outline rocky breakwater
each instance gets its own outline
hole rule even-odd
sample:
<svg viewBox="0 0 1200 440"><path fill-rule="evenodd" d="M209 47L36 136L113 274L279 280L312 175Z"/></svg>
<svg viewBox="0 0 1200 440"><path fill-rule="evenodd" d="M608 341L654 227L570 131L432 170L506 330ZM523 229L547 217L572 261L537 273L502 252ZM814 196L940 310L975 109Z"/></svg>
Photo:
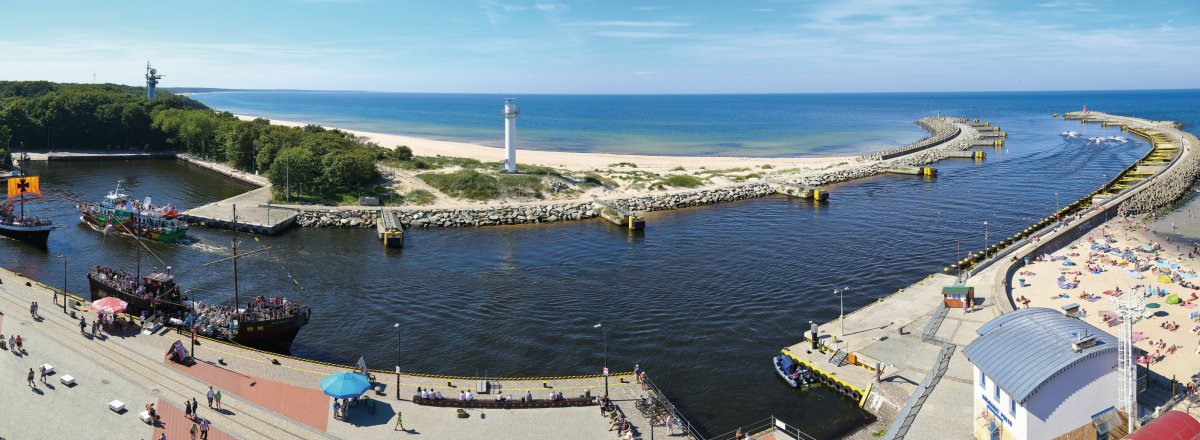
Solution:
<svg viewBox="0 0 1200 440"><path fill-rule="evenodd" d="M749 184L675 193L657 194L612 200L608 202L628 210L644 212L675 209L763 197L776 193L767 183L753 183Z"/></svg>
<svg viewBox="0 0 1200 440"><path fill-rule="evenodd" d="M474 227L542 223L588 219L598 216L602 207L600 203L577 201L571 202L472 208L464 209L426 209L384 208L398 212L402 223L408 228L451 227ZM775 193L766 183L753 183L744 185L655 194L607 200L611 204L629 210L642 212L682 208L762 197ZM354 208L349 209L329 208L299 211L296 222L303 227L342 228L372 228L379 221L380 209Z"/></svg>
<svg viewBox="0 0 1200 440"><path fill-rule="evenodd" d="M1119 209L1122 215L1141 214L1169 207L1175 202L1189 193L1200 175L1200 153L1190 150L1196 145L1200 145L1200 141L1196 136L1175 129L1172 134L1187 142L1187 148L1171 167L1154 178L1136 193L1123 202Z"/></svg>

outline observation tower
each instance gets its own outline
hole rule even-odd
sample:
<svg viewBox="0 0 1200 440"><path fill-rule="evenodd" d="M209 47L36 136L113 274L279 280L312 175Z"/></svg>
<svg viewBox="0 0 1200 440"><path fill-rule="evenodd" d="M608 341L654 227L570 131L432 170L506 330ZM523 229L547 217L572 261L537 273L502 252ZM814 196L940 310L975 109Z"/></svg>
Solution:
<svg viewBox="0 0 1200 440"><path fill-rule="evenodd" d="M146 67L146 74L145 74L147 90L147 98L153 100L155 97L156 86L158 82L164 75L158 74L156 69L152 68L148 60Z"/></svg>

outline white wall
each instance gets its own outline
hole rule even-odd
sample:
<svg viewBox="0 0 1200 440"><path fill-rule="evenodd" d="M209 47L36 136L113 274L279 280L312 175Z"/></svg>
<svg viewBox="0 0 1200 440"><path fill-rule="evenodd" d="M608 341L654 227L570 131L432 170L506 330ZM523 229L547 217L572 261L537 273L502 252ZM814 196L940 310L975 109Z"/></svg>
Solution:
<svg viewBox="0 0 1200 440"><path fill-rule="evenodd" d="M1117 406L1117 394L1118 378L1116 370L1116 352L1090 358L1069 368L1045 384L1031 396L1024 406L1017 405L1015 416L1009 413L1010 397L1001 389L1000 399L995 399L995 383L992 377L987 378L986 389L980 387L980 370L973 366L973 417L977 417L987 410L985 399L993 404L1005 418L1011 421L1010 425L997 418L998 423L1004 423L1003 430L1016 439L1045 439L1059 436L1091 422L1092 416L1110 407Z"/></svg>
<svg viewBox="0 0 1200 440"><path fill-rule="evenodd" d="M1024 420L1017 419L1027 428L1028 438L1052 438L1092 422L1092 416L1110 407L1117 406L1118 390L1117 355L1115 351L1090 358L1070 368L1049 381L1026 402L1028 413Z"/></svg>

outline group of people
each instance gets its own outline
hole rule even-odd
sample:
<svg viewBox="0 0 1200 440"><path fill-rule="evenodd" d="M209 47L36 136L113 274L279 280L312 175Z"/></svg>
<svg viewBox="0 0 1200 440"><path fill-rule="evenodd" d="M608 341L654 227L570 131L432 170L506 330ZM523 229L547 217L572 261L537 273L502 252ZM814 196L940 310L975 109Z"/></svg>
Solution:
<svg viewBox="0 0 1200 440"><path fill-rule="evenodd" d="M1165 321L1159 325L1160 327L1169 331L1176 331L1181 327L1176 322L1172 321Z"/></svg>
<svg viewBox="0 0 1200 440"><path fill-rule="evenodd" d="M370 402L369 396L363 395L358 397L348 398L335 398L332 406L335 419L340 419L344 420L348 414L349 409L357 406L370 404L369 407L372 413L374 412L373 406L373 402Z"/></svg>
<svg viewBox="0 0 1200 440"><path fill-rule="evenodd" d="M24 350L23 345L24 341L20 334L15 336L16 337L10 336L8 337L6 346L3 346L3 348L12 350L13 354L24 354L28 353ZM4 339L3 333L0 333L0 344Z"/></svg>
<svg viewBox="0 0 1200 440"><path fill-rule="evenodd" d="M7 225L32 227L33 226L42 226L52 224L51 220L33 216L22 216L14 210L13 205L9 204L0 204L0 223Z"/></svg>
<svg viewBox="0 0 1200 440"><path fill-rule="evenodd" d="M417 393L421 398L442 400L444 397L441 392L436 392L432 389L425 390L418 386Z"/></svg>
<svg viewBox="0 0 1200 440"><path fill-rule="evenodd" d="M237 333L237 312L233 306L210 305L199 301L193 303L194 313L185 319L184 323L191 326L196 332L204 335L228 339Z"/></svg>
<svg viewBox="0 0 1200 440"><path fill-rule="evenodd" d="M259 296L249 303L243 314L243 319L249 321L265 321L290 317L295 315L303 309L294 303L288 301L285 297L275 296L268 297L264 296Z"/></svg>

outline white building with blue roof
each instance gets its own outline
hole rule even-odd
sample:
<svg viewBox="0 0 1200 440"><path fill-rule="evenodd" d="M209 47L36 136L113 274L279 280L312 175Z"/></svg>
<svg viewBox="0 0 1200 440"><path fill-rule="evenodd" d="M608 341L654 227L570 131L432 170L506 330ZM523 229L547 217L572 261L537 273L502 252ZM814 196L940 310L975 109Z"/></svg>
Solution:
<svg viewBox="0 0 1200 440"><path fill-rule="evenodd" d="M967 346L963 353L974 367L974 391L975 437L983 439L1052 439L1069 434L1073 437L1104 439L1111 433L1117 438L1124 434L1124 413L1118 410L1118 339L1085 322L1049 308L1028 308L1005 314L978 328L979 337Z"/></svg>

